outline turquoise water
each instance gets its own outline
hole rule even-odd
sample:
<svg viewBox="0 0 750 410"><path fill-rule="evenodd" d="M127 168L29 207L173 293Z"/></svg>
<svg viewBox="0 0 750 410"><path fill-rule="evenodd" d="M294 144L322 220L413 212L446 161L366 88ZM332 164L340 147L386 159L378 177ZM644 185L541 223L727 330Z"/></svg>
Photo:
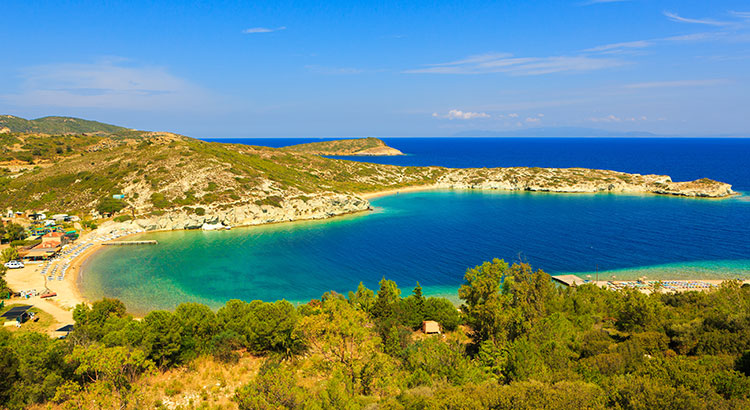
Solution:
<svg viewBox="0 0 750 410"><path fill-rule="evenodd" d="M515 192L431 191L381 197L371 201L376 211L324 221L302 222L210 232L186 231L143 234L143 238L159 240L158 246L114 247L100 251L86 264L81 281L84 295L93 300L106 295L124 300L130 310L141 313L154 308L172 308L183 301L196 301L217 307L232 298L304 302L329 290L343 292L355 289L360 280L373 289L382 276L395 280L406 293L419 281L429 294L454 295L466 268L496 257L510 261L523 260L552 274L571 272L627 279L645 275L651 278L721 278L750 277L750 202L744 197L721 200L706 200L647 195L583 194L554 194Z"/></svg>

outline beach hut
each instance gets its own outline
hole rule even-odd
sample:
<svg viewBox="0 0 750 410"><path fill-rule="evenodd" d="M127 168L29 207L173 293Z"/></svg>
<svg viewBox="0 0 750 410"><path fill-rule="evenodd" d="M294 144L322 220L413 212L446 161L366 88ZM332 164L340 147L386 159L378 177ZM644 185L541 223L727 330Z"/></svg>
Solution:
<svg viewBox="0 0 750 410"><path fill-rule="evenodd" d="M422 326L422 332L426 334L441 334L441 328L439 323L435 321L429 320L425 321L423 321Z"/></svg>
<svg viewBox="0 0 750 410"><path fill-rule="evenodd" d="M59 339L63 339L67 337L71 331L72 332L74 329L74 325L72 324L68 324L54 331Z"/></svg>
<svg viewBox="0 0 750 410"><path fill-rule="evenodd" d="M5 322L5 326L21 324L25 322L32 317L28 310L33 306L29 305L23 306L17 306L12 308L6 312L1 315Z"/></svg>

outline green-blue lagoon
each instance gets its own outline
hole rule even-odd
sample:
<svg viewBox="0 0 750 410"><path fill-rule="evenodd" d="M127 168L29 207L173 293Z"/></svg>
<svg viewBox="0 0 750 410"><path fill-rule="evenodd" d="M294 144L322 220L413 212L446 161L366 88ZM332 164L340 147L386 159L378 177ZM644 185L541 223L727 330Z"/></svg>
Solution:
<svg viewBox="0 0 750 410"><path fill-rule="evenodd" d="M158 246L112 247L101 250L86 263L80 282L86 298L116 297L122 299L131 311L142 313L155 308L172 308L184 301L197 301L216 307L233 298L305 302L330 290L345 292L355 289L360 281L373 289L384 275L406 290L419 282L429 294L454 295L467 268L493 258L527 262L552 274L568 273L625 279L647 276L651 278L721 278L750 277L750 203L741 198L710 200L657 196L641 196L610 194L560 194L471 191L429 191L383 197L372 200L373 212L321 221L311 221L232 229L228 231L178 231L141 234L139 238L156 239Z"/></svg>

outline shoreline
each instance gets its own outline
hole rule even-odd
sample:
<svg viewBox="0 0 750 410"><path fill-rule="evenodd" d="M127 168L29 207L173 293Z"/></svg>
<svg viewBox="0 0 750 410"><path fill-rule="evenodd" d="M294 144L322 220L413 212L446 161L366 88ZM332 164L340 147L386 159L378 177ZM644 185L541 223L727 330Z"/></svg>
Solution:
<svg viewBox="0 0 750 410"><path fill-rule="evenodd" d="M444 189L440 185L436 184L428 184L430 185L411 186L407 187L390 189L386 190L376 191L369 192L356 194L360 197L367 200L379 197L391 195L396 195L402 193L407 193L423 191L437 190Z"/></svg>
<svg viewBox="0 0 750 410"><path fill-rule="evenodd" d="M64 299L71 310L70 316L72 320L72 307L79 303L92 304L83 294L82 287L82 278L84 267L89 260L93 256L105 246L101 244L107 241L96 241L96 236L107 235L93 231L80 238L76 243L84 243L91 237L93 246L80 254L70 262L69 273L65 279L59 283L70 289L67 292L59 286L53 286L51 290L58 293L58 299ZM459 190L474 191L475 189L465 189L447 188L438 184L430 184L426 185L412 186L355 194L361 198L368 200L386 196L426 191L445 190ZM367 210L336 215L327 218L317 219L307 219L232 226L232 229L263 226L288 223L319 221L323 222L337 219L341 217L371 212L372 208ZM135 232L120 236L115 240L124 240L130 237L144 233L163 232L171 232L176 230L165 229L141 232ZM690 279L705 282L723 282L730 279ZM35 264L33 275L39 275L39 267L43 264ZM65 296L61 298L58 289L62 290ZM501 191L514 192L509 190L493 190L488 191ZM18 290L18 286L13 286L13 290ZM661 195L653 193L646 193L650 195ZM487 189L478 189L483 192ZM57 280L52 283L58 284ZM110 234L116 231L112 230Z"/></svg>

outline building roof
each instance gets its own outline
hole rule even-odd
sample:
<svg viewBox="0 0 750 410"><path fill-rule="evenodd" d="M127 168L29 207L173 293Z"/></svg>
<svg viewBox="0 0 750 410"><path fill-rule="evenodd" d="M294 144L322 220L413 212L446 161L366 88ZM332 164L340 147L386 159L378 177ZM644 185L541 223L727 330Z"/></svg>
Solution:
<svg viewBox="0 0 750 410"><path fill-rule="evenodd" d="M440 324L438 322L430 320L426 320L428 321L424 321L422 325L422 329L424 333L439 333L441 332L440 328Z"/></svg>
<svg viewBox="0 0 750 410"><path fill-rule="evenodd" d="M63 236L64 234L60 232L58 232L54 231L56 232L51 232L44 235L43 238L58 238Z"/></svg>
<svg viewBox="0 0 750 410"><path fill-rule="evenodd" d="M21 316L33 306L31 305L27 305L23 306L20 306L14 307L9 310L0 316L1 317L5 318L8 320L14 320Z"/></svg>
<svg viewBox="0 0 750 410"><path fill-rule="evenodd" d="M60 246L54 247L46 247L42 248L38 247L33 248L23 255L25 257L31 257L48 256L53 254L60 250Z"/></svg>
<svg viewBox="0 0 750 410"><path fill-rule="evenodd" d="M68 324L56 330L56 332L70 332L74 329L74 325L72 324Z"/></svg>
<svg viewBox="0 0 750 410"><path fill-rule="evenodd" d="M577 286L586 283L585 280L575 275L558 275L556 276L552 276L552 279L567 286Z"/></svg>

